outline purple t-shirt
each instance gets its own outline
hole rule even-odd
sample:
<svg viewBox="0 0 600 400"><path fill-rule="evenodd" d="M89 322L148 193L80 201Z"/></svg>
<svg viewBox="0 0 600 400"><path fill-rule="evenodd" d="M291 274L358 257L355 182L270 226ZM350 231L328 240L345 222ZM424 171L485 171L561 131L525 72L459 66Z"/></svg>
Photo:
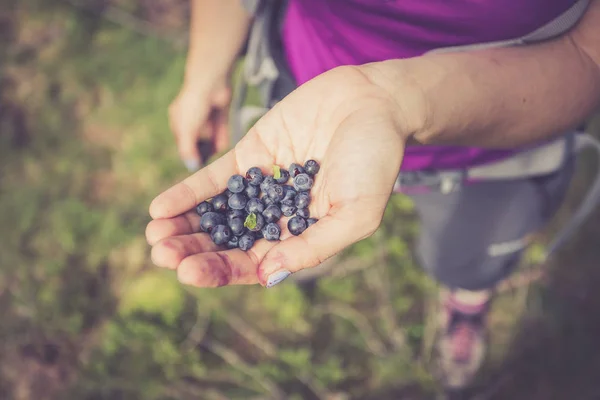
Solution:
<svg viewBox="0 0 600 400"><path fill-rule="evenodd" d="M286 57L297 83L301 84L326 71L341 65L358 65L371 62L418 56L433 49L517 38L532 32L566 11L577 0L308 0L290 0L283 28L283 44ZM467 147L429 146L413 146L406 149L402 170L458 168L477 165L503 158L511 154L515 150L495 150Z"/></svg>

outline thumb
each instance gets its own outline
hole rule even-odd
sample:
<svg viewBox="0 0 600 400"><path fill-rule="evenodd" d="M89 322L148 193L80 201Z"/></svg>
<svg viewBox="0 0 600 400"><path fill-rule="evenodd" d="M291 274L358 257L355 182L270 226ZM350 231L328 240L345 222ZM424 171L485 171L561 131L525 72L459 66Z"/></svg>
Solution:
<svg viewBox="0 0 600 400"><path fill-rule="evenodd" d="M371 222L367 223L363 218L353 218L351 211L341 210L339 212L325 216L312 225L298 236L293 236L278 243L266 254L257 271L260 283L268 288L278 284L292 274L306 268L315 267L350 245L369 236L375 231L379 224L372 224L377 218L371 218Z"/></svg>

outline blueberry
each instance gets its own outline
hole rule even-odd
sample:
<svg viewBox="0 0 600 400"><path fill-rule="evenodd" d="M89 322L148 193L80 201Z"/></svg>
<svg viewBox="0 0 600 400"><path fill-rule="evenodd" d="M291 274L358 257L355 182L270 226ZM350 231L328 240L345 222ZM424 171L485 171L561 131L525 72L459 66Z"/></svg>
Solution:
<svg viewBox="0 0 600 400"><path fill-rule="evenodd" d="M285 191L284 199L281 201L286 200L292 200L296 197L297 193L297 191L291 186L286 185L285 187L284 185L284 193Z"/></svg>
<svg viewBox="0 0 600 400"><path fill-rule="evenodd" d="M265 208L270 205L272 204L276 204L277 202L269 197L268 196L264 196L261 200L265 207Z"/></svg>
<svg viewBox="0 0 600 400"><path fill-rule="evenodd" d="M230 220L228 224L230 228L233 235L237 236L241 236L245 231L246 230L244 226L244 219L243 219L239 217L235 217Z"/></svg>
<svg viewBox="0 0 600 400"><path fill-rule="evenodd" d="M273 184L268 188L267 193L268 197L277 202L282 201L285 195L284 191L283 186L277 184Z"/></svg>
<svg viewBox="0 0 600 400"><path fill-rule="evenodd" d="M219 245L223 245L227 243L231 238L233 236L231 231L229 227L225 225L216 225L212 230L210 234L212 239L215 244Z"/></svg>
<svg viewBox="0 0 600 400"><path fill-rule="evenodd" d="M295 204L297 208L307 208L309 205L311 201L311 197L309 193L307 192L299 192L295 199Z"/></svg>
<svg viewBox="0 0 600 400"><path fill-rule="evenodd" d="M290 218L287 225L289 230L291 234L297 236L299 235L306 229L307 225L306 221L304 218L297 216L293 216L295 217Z"/></svg>
<svg viewBox="0 0 600 400"><path fill-rule="evenodd" d="M253 232L250 233L254 236L254 238L257 240L262 239L264 237L263 234L262 229L261 231Z"/></svg>
<svg viewBox="0 0 600 400"><path fill-rule="evenodd" d="M247 203L246 206L246 211L249 213L262 213L266 207L261 199L255 198L250 198Z"/></svg>
<svg viewBox="0 0 600 400"><path fill-rule="evenodd" d="M245 178L240 175L236 174L236 175L231 176L228 181L227 186L228 190L232 192L233 193L240 193L245 190L246 185Z"/></svg>
<svg viewBox="0 0 600 400"><path fill-rule="evenodd" d="M289 173L292 178L294 178L298 175L305 172L303 167L298 164L294 163L292 163L289 168Z"/></svg>
<svg viewBox="0 0 600 400"><path fill-rule="evenodd" d="M280 169L279 177L277 178L275 178L275 182L279 183L280 184L284 184L289 180L289 176L290 176L288 171L284 169Z"/></svg>
<svg viewBox="0 0 600 400"><path fill-rule="evenodd" d="M316 218L308 218L306 221L307 225L307 229L309 227L318 221Z"/></svg>
<svg viewBox="0 0 600 400"><path fill-rule="evenodd" d="M297 208L293 200L285 200L285 199L281 202L280 207L283 215L287 217L289 217L293 216L296 212Z"/></svg>
<svg viewBox="0 0 600 400"><path fill-rule="evenodd" d="M216 196L212 199L212 204L215 212L224 211L228 210L227 209L228 197L225 193L223 193Z"/></svg>
<svg viewBox="0 0 600 400"><path fill-rule="evenodd" d="M228 242L227 243L227 248L231 249L238 248L239 240L240 239L236 236L232 236Z"/></svg>
<svg viewBox="0 0 600 400"><path fill-rule="evenodd" d="M265 224L265 220L262 214L258 213L255 214L256 221L254 225L252 226L247 226L248 230L255 232L261 231Z"/></svg>
<svg viewBox="0 0 600 400"><path fill-rule="evenodd" d="M227 198L231 197L233 195L233 191L232 193L229 189L226 189L223 193Z"/></svg>
<svg viewBox="0 0 600 400"><path fill-rule="evenodd" d="M252 234L248 233L244 233L239 239L238 242L238 246L241 250L246 251L250 250L254 244L255 240L255 238Z"/></svg>
<svg viewBox="0 0 600 400"><path fill-rule="evenodd" d="M201 216L207 212L213 211L214 210L213 206L210 202L206 201L202 201L196 208L196 211L199 216Z"/></svg>
<svg viewBox="0 0 600 400"><path fill-rule="evenodd" d="M269 187L274 184L276 183L273 177L271 176L265 176L263 180L260 185L260 187L263 193L266 193Z"/></svg>
<svg viewBox="0 0 600 400"><path fill-rule="evenodd" d="M249 184L257 186L260 185L263 180L263 174L260 168L256 167L252 167L247 171L246 175L246 179L247 179Z"/></svg>
<svg viewBox="0 0 600 400"><path fill-rule="evenodd" d="M202 231L209 233L212 231L215 226L222 225L226 223L226 218L222 215L215 212L208 212L203 214L201 218L200 225Z"/></svg>
<svg viewBox="0 0 600 400"><path fill-rule="evenodd" d="M276 205L275 204L271 204L264 210L262 214L265 219L266 223L272 223L277 221L281 218L282 214L282 212L280 208Z"/></svg>
<svg viewBox="0 0 600 400"><path fill-rule="evenodd" d="M309 191L312 187L314 182L311 176L305 173L301 173L294 177L293 182L294 188L298 191Z"/></svg>
<svg viewBox="0 0 600 400"><path fill-rule="evenodd" d="M237 210L241 210L245 209L248 199L243 193L235 193L229 198L228 203L229 207L232 209Z"/></svg>
<svg viewBox="0 0 600 400"><path fill-rule="evenodd" d="M280 227L275 223L269 223L262 229L262 233L264 238L269 241L275 241L279 240L281 231Z"/></svg>
<svg viewBox="0 0 600 400"><path fill-rule="evenodd" d="M246 217L246 212L245 214L244 210L228 210L226 214L227 221L230 222L232 219L237 217L242 218L243 221Z"/></svg>
<svg viewBox="0 0 600 400"><path fill-rule="evenodd" d="M245 189L244 192L248 198L258 198L260 195L261 191L259 186L252 185L248 185Z"/></svg>
<svg viewBox="0 0 600 400"><path fill-rule="evenodd" d="M309 209L307 208L298 208L296 212L296 215L301 217L305 219L308 219L310 216Z"/></svg>
<svg viewBox="0 0 600 400"><path fill-rule="evenodd" d="M318 162L316 161L311 159L311 160L306 161L304 165L304 169L306 173L312 176L316 175L319 171L320 170L320 166Z"/></svg>

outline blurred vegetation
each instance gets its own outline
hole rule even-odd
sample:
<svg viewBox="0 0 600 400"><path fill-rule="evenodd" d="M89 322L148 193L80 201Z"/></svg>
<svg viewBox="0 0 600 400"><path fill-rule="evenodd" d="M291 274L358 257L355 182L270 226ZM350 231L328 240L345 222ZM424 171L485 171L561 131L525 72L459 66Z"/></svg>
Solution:
<svg viewBox="0 0 600 400"><path fill-rule="evenodd" d="M179 88L184 60L181 37L185 37L186 1L95 1L91 7L75 8L72 2L53 0L4 0L0 15L0 308L3 318L0 328L0 399L75 399L79 400L132 399L427 399L437 391L429 371L432 325L426 316L434 286L417 267L410 247L418 228L409 199L397 195L390 203L381 229L373 237L358 243L341 256L334 273L320 280L313 294L290 282L267 291L257 286L198 290L180 286L172 272L153 268L144 236L149 201L158 193L186 175L174 149L166 115L167 106ZM503 383L504 365L528 367L519 356L503 358L519 316L530 297L526 289L518 289L501 298L493 314L495 353L482 383ZM568 304L545 301L555 293L540 286L535 293L534 316L538 329L549 331L544 346L561 346ZM106 19L108 7L115 7L148 22L141 31L137 25L122 26ZM497 393L517 387L521 391L502 398L517 398L537 376L531 371L524 382L512 374L508 386L494 386ZM530 355L555 354L553 361L560 364L568 354L529 344ZM580 367L598 365L598 354L583 352L578 361L597 356ZM545 386L553 394L552 379L545 379ZM588 284L598 272L582 280ZM582 339L592 337L578 330Z"/></svg>

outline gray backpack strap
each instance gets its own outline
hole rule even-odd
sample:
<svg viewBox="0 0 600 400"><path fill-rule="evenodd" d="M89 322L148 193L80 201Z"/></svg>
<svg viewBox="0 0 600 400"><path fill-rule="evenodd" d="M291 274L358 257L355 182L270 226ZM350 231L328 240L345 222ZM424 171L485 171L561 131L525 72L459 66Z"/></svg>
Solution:
<svg viewBox="0 0 600 400"><path fill-rule="evenodd" d="M235 144L242 138L251 122L267 112L272 105L273 92L276 83L282 74L275 61L272 53L270 37L277 22L277 14L287 3L267 0L242 0L244 5L255 17L249 33L247 50L241 75L239 79L232 105L233 120L232 139ZM260 105L244 105L249 84L257 88L260 99Z"/></svg>
<svg viewBox="0 0 600 400"><path fill-rule="evenodd" d="M259 8L261 1L262 0L240 0L240 3L241 1L243 7L247 10L249 14L253 15L257 15L256 14Z"/></svg>
<svg viewBox="0 0 600 400"><path fill-rule="evenodd" d="M479 50L491 48L525 45L548 40L559 36L567 32L575 26L583 16L587 10L590 0L578 0L566 11L550 22L534 31L522 37L513 39L476 44L459 46L446 47L429 51L428 54Z"/></svg>
<svg viewBox="0 0 600 400"><path fill-rule="evenodd" d="M590 215L595 209L600 201L600 142L591 135L584 133L577 133L575 137L573 152L578 153L584 150L589 149L593 150L596 154L599 166L594 180L586 195L577 209L566 224L555 235L552 241L547 247L545 257L546 260L560 248L566 241L580 226L583 222L587 220Z"/></svg>

